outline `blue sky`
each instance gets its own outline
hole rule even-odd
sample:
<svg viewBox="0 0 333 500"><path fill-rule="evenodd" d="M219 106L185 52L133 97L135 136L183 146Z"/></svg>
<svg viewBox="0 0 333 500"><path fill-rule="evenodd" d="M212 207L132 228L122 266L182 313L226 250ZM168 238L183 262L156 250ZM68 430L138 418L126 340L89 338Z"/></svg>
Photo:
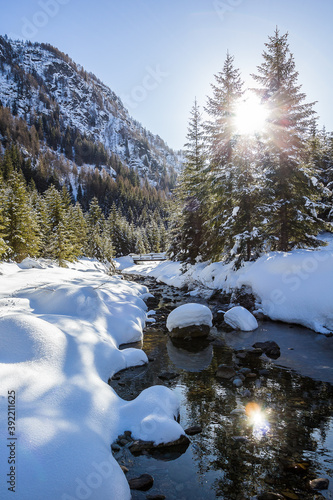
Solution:
<svg viewBox="0 0 333 500"><path fill-rule="evenodd" d="M146 128L159 135L173 148L181 148L185 141L189 113L196 95L199 105L204 106L216 73L222 68L227 50L235 56L235 65L241 69L243 79L250 84L250 75L262 61L261 55L268 35L272 35L276 26L283 32L289 31L290 48L294 55L302 89L307 95L309 101L318 101L316 109L320 117L319 124L326 126L329 131L333 130L332 93L333 66L332 47L333 0L218 0L16 0L1 6L0 33L17 38L28 38L33 41L48 42L57 47L98 77L122 98L131 115L142 123Z"/></svg>

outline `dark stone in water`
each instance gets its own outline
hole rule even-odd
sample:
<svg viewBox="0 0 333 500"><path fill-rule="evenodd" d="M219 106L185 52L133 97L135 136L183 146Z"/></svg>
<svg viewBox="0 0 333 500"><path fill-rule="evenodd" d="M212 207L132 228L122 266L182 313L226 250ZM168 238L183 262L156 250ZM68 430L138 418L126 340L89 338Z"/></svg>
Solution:
<svg viewBox="0 0 333 500"><path fill-rule="evenodd" d="M170 451L174 448L181 448L184 452L188 446L190 442L188 437L182 434L177 440L166 443L162 443L155 445L153 441L136 440L129 446L129 450L130 450L132 454L142 454L145 452L149 451L150 453L158 451L162 452L165 451Z"/></svg>
<svg viewBox="0 0 333 500"><path fill-rule="evenodd" d="M216 373L216 377L224 379L229 379L233 378L236 374L236 372L233 367L234 366L230 366L222 364L218 366Z"/></svg>
<svg viewBox="0 0 333 500"><path fill-rule="evenodd" d="M218 311L213 311L213 323L216 327L217 326L221 325L224 321L224 312L220 310L216 310Z"/></svg>
<svg viewBox="0 0 333 500"><path fill-rule="evenodd" d="M265 492L259 495L258 496L258 500L284 500L284 498L282 495L272 492Z"/></svg>
<svg viewBox="0 0 333 500"><path fill-rule="evenodd" d="M150 309L154 309L158 307L160 299L155 297L154 298L150 297L145 301L148 308Z"/></svg>
<svg viewBox="0 0 333 500"><path fill-rule="evenodd" d="M120 451L121 447L117 444L115 443L114 442L111 446L112 451L116 452Z"/></svg>
<svg viewBox="0 0 333 500"><path fill-rule="evenodd" d="M173 329L169 334L171 338L183 339L187 339L203 337L204 338L208 336L210 332L210 327L207 325L193 325L181 328L178 327Z"/></svg>
<svg viewBox="0 0 333 500"><path fill-rule="evenodd" d="M317 478L311 481L310 482L310 488L314 490L324 490L328 489L329 484L329 480L325 478Z"/></svg>
<svg viewBox="0 0 333 500"><path fill-rule="evenodd" d="M195 435L202 432L202 427L197 425L193 426L192 426L184 430L187 435Z"/></svg>
<svg viewBox="0 0 333 500"><path fill-rule="evenodd" d="M130 489L137 490L146 491L152 487L154 482L154 480L152 476L148 474L142 474L141 476L128 480L129 485Z"/></svg>
<svg viewBox="0 0 333 500"><path fill-rule="evenodd" d="M180 374L175 372L162 372L158 377L162 380L167 380L167 381L171 380L180 376Z"/></svg>
<svg viewBox="0 0 333 500"><path fill-rule="evenodd" d="M280 348L276 342L272 341L268 341L264 342L256 342L253 346L254 348L258 348L262 350L266 355L267 356L273 359L277 359L281 356Z"/></svg>

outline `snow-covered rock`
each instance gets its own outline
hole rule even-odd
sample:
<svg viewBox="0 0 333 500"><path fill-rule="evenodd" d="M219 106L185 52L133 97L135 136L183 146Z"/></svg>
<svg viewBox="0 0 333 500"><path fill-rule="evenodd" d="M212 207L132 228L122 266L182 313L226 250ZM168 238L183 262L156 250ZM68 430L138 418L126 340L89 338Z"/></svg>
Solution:
<svg viewBox="0 0 333 500"><path fill-rule="evenodd" d="M208 307L200 304L193 303L189 304L185 304L178 307L169 314L166 325L172 337L177 338L184 338L203 337L207 336L212 325L212 313Z"/></svg>
<svg viewBox="0 0 333 500"><path fill-rule="evenodd" d="M191 303L182 305L173 310L168 316L166 325L169 331L175 328L183 328L188 326L199 325L206 325L210 327L212 326L212 313L208 307L200 304L195 303Z"/></svg>
<svg viewBox="0 0 333 500"><path fill-rule="evenodd" d="M224 321L234 329L238 329L244 331L250 331L254 330L259 327L256 318L248 310L241 306L235 306L226 312L224 316Z"/></svg>

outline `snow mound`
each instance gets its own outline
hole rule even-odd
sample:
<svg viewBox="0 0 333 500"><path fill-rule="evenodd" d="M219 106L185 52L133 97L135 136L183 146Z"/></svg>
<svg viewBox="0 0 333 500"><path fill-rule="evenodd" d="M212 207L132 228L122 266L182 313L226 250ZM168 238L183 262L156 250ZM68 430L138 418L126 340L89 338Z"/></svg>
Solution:
<svg viewBox="0 0 333 500"><path fill-rule="evenodd" d="M31 315L23 313L19 315L9 314L0 318L0 363L19 363L44 360L57 359L63 358L67 343L65 335L56 327L42 320Z"/></svg>
<svg viewBox="0 0 333 500"><path fill-rule="evenodd" d="M195 325L205 325L212 326L212 313L208 307L200 304L194 303L185 304L174 309L168 316L166 325L168 330L171 331L176 328L182 328Z"/></svg>
<svg viewBox="0 0 333 500"><path fill-rule="evenodd" d="M258 324L256 318L248 310L241 306L236 306L227 311L224 315L224 321L234 329L238 329L244 331L250 331L254 330L258 328Z"/></svg>
<svg viewBox="0 0 333 500"><path fill-rule="evenodd" d="M43 499L48 498L64 500L87 498L91 500L129 500L131 496L127 480L111 453L110 445L124 430L131 430L135 438L151 440L157 444L176 440L185 432L175 420L178 413L178 402L174 394L164 386L151 387L142 392L137 398L130 402L122 400L107 383L109 377L128 367L147 363L147 356L142 350L131 348L119 350L120 344L142 339L147 307L140 296L148 291L146 287L107 275L98 263L85 260L66 268L35 266L19 267L15 264L1 265L0 292L0 442L8 442L8 393L15 393L16 417L14 436L9 439L17 438L17 466L16 496L20 499ZM7 447L0 448L0 470L9 472ZM0 497L7 500L13 496L6 483L0 483Z"/></svg>

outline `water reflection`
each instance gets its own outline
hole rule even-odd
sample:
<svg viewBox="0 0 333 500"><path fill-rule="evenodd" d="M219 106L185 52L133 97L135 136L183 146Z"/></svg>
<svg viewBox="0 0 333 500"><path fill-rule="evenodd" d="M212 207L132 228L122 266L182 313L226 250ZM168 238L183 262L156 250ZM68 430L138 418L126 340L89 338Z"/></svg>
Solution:
<svg viewBox="0 0 333 500"><path fill-rule="evenodd" d="M143 349L154 360L149 365L124 374L121 380L125 385L118 387L117 392L123 397L131 399L147 387L162 382L157 376L164 370L180 372L180 377L166 384L178 393L181 403L181 423L184 428L198 424L202 426L203 432L191 438L191 444L185 453L177 459L166 462L150 457L127 458L124 465L129 465L133 475L147 472L155 476L154 489L149 493L164 494L169 499L179 500L196 499L210 500L216 498L238 500L255 498L260 492L271 491L292 499L333 498L333 479L328 490L315 494L309 490L309 481L315 477L333 477L333 388L329 383L311 378L281 367L264 357L240 361L240 366L249 367L256 377L244 379L244 387L237 389L229 382L216 379L215 372L219 364L231 364L235 362L234 350L226 346L217 347L205 344L191 352L183 346L175 345L162 332L153 329L145 334ZM133 499L146 498L140 492L133 492ZM252 338L244 337L242 341L252 342ZM265 375L260 374L261 369L266 369ZM284 358L286 350L281 348ZM238 344L237 348L248 347ZM198 371L194 370L193 359ZM311 339L307 336L306 343ZM297 347L295 343L290 347Z"/></svg>
<svg viewBox="0 0 333 500"><path fill-rule="evenodd" d="M213 346L203 341L189 342L176 342L170 339L167 342L167 352L170 360L174 363L175 367L191 372L199 372L209 367L213 356Z"/></svg>

